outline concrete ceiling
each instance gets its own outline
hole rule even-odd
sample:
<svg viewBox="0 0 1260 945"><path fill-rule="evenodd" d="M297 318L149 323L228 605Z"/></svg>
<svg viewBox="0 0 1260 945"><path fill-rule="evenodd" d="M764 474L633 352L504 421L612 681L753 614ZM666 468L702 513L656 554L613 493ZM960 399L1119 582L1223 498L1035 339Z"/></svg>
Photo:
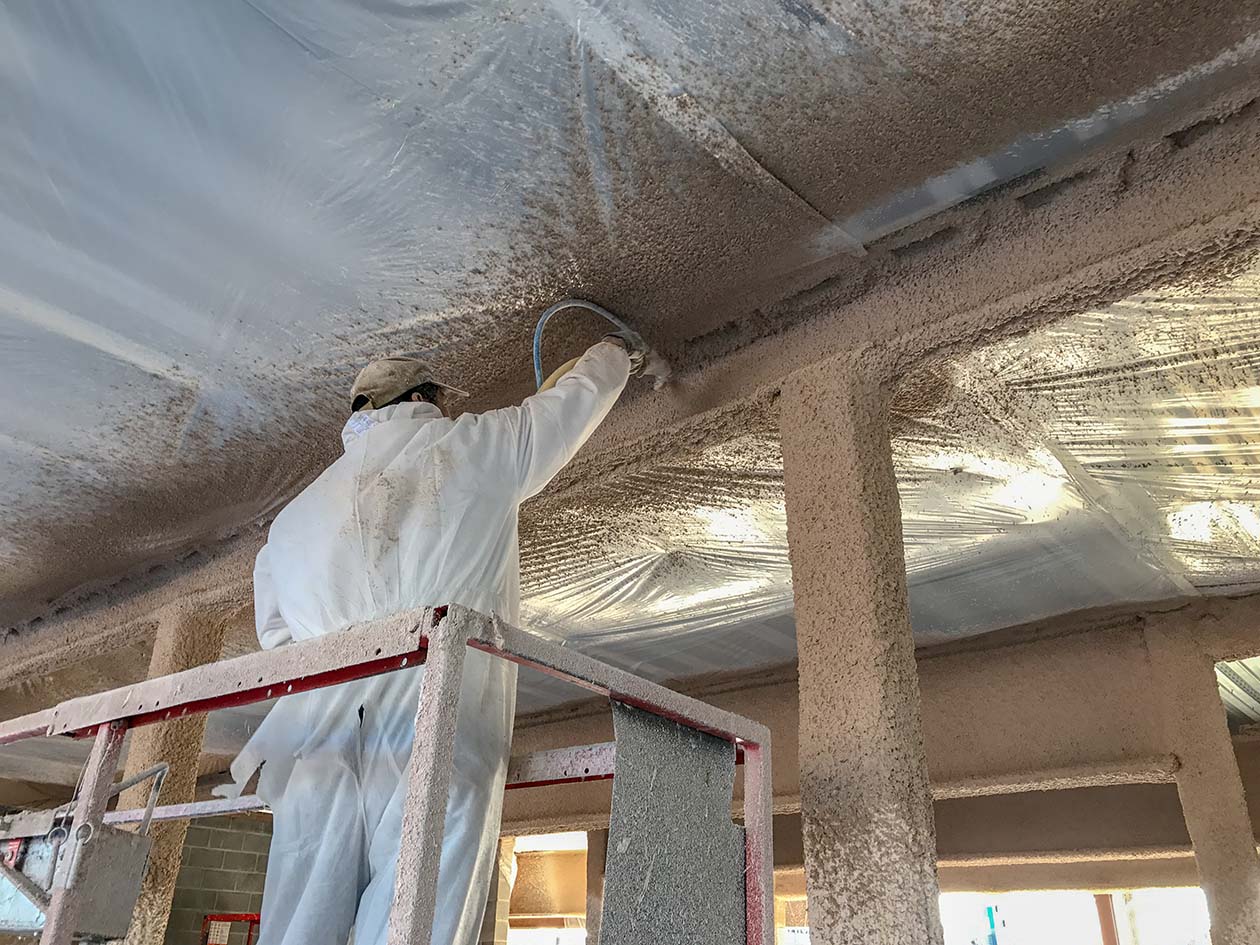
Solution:
<svg viewBox="0 0 1260 945"><path fill-rule="evenodd" d="M5 200L0 207L0 389L13 405L0 422L0 483L9 499L0 532L0 613L10 626L46 612L53 601L120 580L266 519L332 456L354 365L389 348L435 345L479 396L474 406L498 404L528 391L527 333L540 306L567 293L592 296L628 316L685 366L702 356L707 340L764 317L765 306L824 280L869 278L860 244L1036 165L1082 149L1253 64L1260 3L775 3L764 0L589 7L581 0L459 7L245 4L53 3L8 8L0 15L5 121L0 136ZM556 351L590 336L578 327L555 337Z"/></svg>

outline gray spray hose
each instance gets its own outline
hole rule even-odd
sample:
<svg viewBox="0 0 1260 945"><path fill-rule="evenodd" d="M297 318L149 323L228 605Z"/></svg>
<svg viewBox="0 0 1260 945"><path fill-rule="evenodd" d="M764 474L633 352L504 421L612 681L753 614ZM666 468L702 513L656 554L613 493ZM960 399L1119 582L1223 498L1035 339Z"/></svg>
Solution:
<svg viewBox="0 0 1260 945"><path fill-rule="evenodd" d="M541 315L534 334L533 345L533 357L536 382L536 388L541 388L544 380L542 362L542 339L544 327L552 316L563 309L574 307L586 309L601 316L621 331L634 332L630 327L610 311L592 302L575 298L569 298L549 306Z"/></svg>

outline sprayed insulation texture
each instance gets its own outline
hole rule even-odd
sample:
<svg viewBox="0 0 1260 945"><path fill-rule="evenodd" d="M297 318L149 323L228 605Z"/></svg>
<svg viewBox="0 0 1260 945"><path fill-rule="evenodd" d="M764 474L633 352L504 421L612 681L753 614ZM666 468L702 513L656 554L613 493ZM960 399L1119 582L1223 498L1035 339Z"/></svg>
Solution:
<svg viewBox="0 0 1260 945"><path fill-rule="evenodd" d="M1260 497L1255 492L1260 330L1255 303L1260 291L1255 269L1215 286L1168 286L1062 320L1048 328L924 366L901 380L892 401L890 418L912 616L919 643L943 641L1069 611L1125 602L1251 589L1260 573ZM523 559L528 626L567 638L585 650L658 678L790 661L797 651L790 616L793 592L783 497L783 467L777 432L764 429L583 491L581 505L538 509ZM522 678L522 705L532 708L563 687Z"/></svg>
<svg viewBox="0 0 1260 945"><path fill-rule="evenodd" d="M669 349L750 316L754 309L831 277L860 286L869 276L842 235L850 219L888 196L1030 132L1053 127L1236 49L1226 69L1247 61L1255 4L912 4L891 12L881 4L639 4L601 12L574 0L374 13L330 3L293 10L276 5L51 4L10 10L4 37L25 66L7 78L9 199L3 220L4 393L16 403L44 390L39 411L14 412L3 431L5 623L41 614L52 598L185 553L269 515L333 455L347 381L363 358L395 347L437 346L486 407L526 392L525 337L538 306L574 291L613 305ZM582 342L592 330L575 327L556 347Z"/></svg>
<svg viewBox="0 0 1260 945"><path fill-rule="evenodd" d="M1237 242L1177 229L1246 204L1256 193L1246 156L1254 152L1254 129L1245 97L1211 111L1214 117L1201 126L1186 118L1160 132L1136 154L1100 164L1100 170L1055 191L1056 200L1044 203L1044 187L1036 182L945 218L954 232L910 253L884 253L878 261L880 280L855 298L838 279L795 301L805 312L838 310L844 319L806 322L776 347L755 338L772 323L762 320L736 332L707 336L696 347L718 361L686 373L683 387L666 398L639 399L613 416L653 420L660 433L645 443L647 450L606 449L578 473L583 483L562 485L555 499L539 501L523 518L527 596L533 584L540 595L563 584L563 571L554 574L548 559L572 560L588 554L593 567L645 572L652 580L612 582L620 596L597 599L576 595L564 604L586 609L573 620L563 607L543 615L556 631L599 632L601 611L613 617L605 626L623 633L632 627L614 618L634 613L632 590L651 589L650 607L638 612L643 623L684 629L676 619L680 602L708 620L708 607L725 607L727 616L738 614L738 591L747 598L756 589L721 586L721 565L746 556L759 562L756 570L745 567L739 580L756 580L762 617L789 596L783 569L776 573L756 548L765 546L764 513L782 505L774 496L779 464L775 441L762 442L775 422L767 419L768 397L740 403L697 426L666 430L680 404L695 411L711 401L715 374L730 398L743 382L758 384L801 362L802 351L833 351L849 337L868 345L879 330L917 332L895 352L925 351L925 315L938 309L950 316L934 343L1000 327L1009 310L966 309L1001 295L1008 281L1035 289L1002 303L1034 310L1063 289L1047 280L1077 250L1084 259L1104 258L1106 263L1073 277L1070 298L1113 297L1134 279L1165 280L1174 274L1197 273L1199 283L1237 257ZM794 648L790 619L770 617L745 624L746 637L714 637L698 631L675 641L668 654L645 633L630 648L596 649L597 654L659 678L789 659ZM93 606L89 627L48 627L59 642L53 650L37 638L22 640L11 651L13 672L43 672L66 654L95 648L101 626L121 642L143 638L143 627L127 630L127 621L145 613L143 601L124 600L118 607ZM257 532L206 568L194 560L152 576L152 600L177 593L249 603L248 567ZM1026 510L1017 506L967 538L976 513L952 487L936 502L937 525L955 529L962 573L980 543L1001 551L1008 539L1027 533ZM894 431L913 430L909 423L941 400L941 379L906 382L894 408ZM990 468L985 446L977 455L980 475L956 476L929 465L924 474L948 482L957 478L976 486L982 499L1005 484ZM654 499L653 480L678 467L696 484L691 495L670 486ZM936 588L963 604L987 604L994 596L941 581ZM1108 249L1139 247L1153 239L1165 240L1127 269L1132 255L1106 256ZM670 586L661 576L696 571L717 584ZM605 536L633 535L639 519L646 537L627 554ZM696 451L689 444L730 440L733 431L764 431L725 446ZM556 691L523 692L523 709L556 701ZM952 407L934 424L944 432L969 410ZM901 238L911 247L943 221L930 222ZM1018 557L992 557L1000 581ZM623 490L605 480L648 472ZM1040 576L1023 559L1021 589ZM710 513L709 519L691 514L687 524L679 518L683 505ZM1081 567L1088 580L1070 587L1094 588L1100 574ZM928 572L917 577L911 568L912 601L917 583L932 586ZM1026 208L1023 194L1041 194L1033 211ZM960 621L951 633L983 628ZM1206 167L1219 169L1202 180L1195 172ZM1055 551L1073 551L1055 535ZM1000 266L1013 253L1021 267ZM1078 549L1061 560L1083 562ZM770 549L783 564L783 543ZM1111 571L1103 584L1122 587ZM1211 347L1210 332L1193 342ZM663 567L680 558L688 568ZM952 391L944 404L968 395ZM1035 552L1046 545L1041 538L1030 543ZM662 467L660 454L677 457ZM701 590L708 600L686 599ZM915 539L907 522L912 559ZM951 372L932 369L954 383ZM943 516L955 507L953 523ZM1002 601L1019 604L1013 594ZM543 554L530 553L536 542Z"/></svg>

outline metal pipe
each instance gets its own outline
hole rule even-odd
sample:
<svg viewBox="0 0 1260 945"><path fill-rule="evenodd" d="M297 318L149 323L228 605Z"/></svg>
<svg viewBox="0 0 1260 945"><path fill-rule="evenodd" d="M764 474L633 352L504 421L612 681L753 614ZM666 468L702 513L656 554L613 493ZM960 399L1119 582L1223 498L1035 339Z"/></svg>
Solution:
<svg viewBox="0 0 1260 945"><path fill-rule="evenodd" d="M116 796L125 790L151 778L155 778L159 786L168 774L170 767L168 763L162 762L155 765L114 784L110 792L110 798Z"/></svg>
<svg viewBox="0 0 1260 945"><path fill-rule="evenodd" d="M169 765L162 764L154 775L139 832L142 836L148 834L153 814L160 791L169 772Z"/></svg>
<svg viewBox="0 0 1260 945"><path fill-rule="evenodd" d="M105 815L104 822L111 825L143 822L147 813L151 821L163 821L209 817L266 809L267 805L255 795L247 795L237 798L192 802L181 804L157 806L150 811L146 809L130 809L113 811Z"/></svg>
<svg viewBox="0 0 1260 945"><path fill-rule="evenodd" d="M153 790L158 790L169 772L169 764L163 762L155 765L119 782L112 785L108 797L112 799L123 791L150 778L155 778L155 785L150 794L150 807L156 800ZM73 806L73 801L54 809L54 816L61 817L70 811Z"/></svg>

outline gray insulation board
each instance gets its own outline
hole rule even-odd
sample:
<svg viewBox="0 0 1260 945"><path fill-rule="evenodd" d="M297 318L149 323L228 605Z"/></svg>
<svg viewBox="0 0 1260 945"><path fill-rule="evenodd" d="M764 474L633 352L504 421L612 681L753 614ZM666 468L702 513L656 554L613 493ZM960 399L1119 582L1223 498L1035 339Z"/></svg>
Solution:
<svg viewBox="0 0 1260 945"><path fill-rule="evenodd" d="M732 744L616 702L612 703L617 747L600 945L734 945L745 942L744 831L730 819L736 759Z"/></svg>

